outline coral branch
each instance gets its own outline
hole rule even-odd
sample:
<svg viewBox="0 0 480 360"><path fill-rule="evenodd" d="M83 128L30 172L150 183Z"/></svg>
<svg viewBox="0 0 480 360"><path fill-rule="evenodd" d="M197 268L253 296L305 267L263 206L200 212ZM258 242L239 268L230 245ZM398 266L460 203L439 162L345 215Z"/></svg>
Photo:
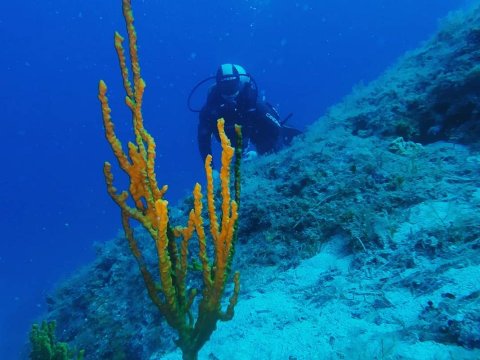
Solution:
<svg viewBox="0 0 480 360"><path fill-rule="evenodd" d="M123 11L127 29L133 86L130 81L122 35L115 33L115 44L126 94L126 103L132 114L135 142L128 142L128 155L123 149L122 143L115 134L105 83L100 81L98 95L101 105L106 138L110 145L121 169L128 175L129 181L128 191L119 192L115 189L111 163L105 162L104 173L109 194L121 210L122 222L130 248L142 274L149 296L170 325L178 331L179 337L177 344L182 349L184 359L196 359L198 352L214 331L218 320L228 320L232 319L240 288L238 272L233 275L234 290L225 313L220 308L230 270L237 230L238 206L240 195L240 152L237 148L234 170L235 174L235 199L230 198L230 170L235 151L225 133L223 118L217 122L222 148L220 179L221 205L220 224L216 213L213 174L210 155L206 158L205 167L207 182L207 206L213 245L214 263L210 262L207 249L207 239L204 225L201 186L197 183L194 189L194 205L189 215L187 226L172 228L169 222L168 203L164 198L168 186L158 187L155 170L155 141L144 127L142 108L143 95L146 85L142 78L136 42L137 38L130 0L123 0ZM197 294L197 289L187 289L187 276L189 260L188 244L195 234L199 243L199 257L202 267L203 288L195 322L191 310ZM136 220L146 229L152 238L157 251L158 272L155 277L147 266L130 224L130 220ZM241 130L237 128L238 142L241 150ZM131 198L132 206L127 202Z"/></svg>

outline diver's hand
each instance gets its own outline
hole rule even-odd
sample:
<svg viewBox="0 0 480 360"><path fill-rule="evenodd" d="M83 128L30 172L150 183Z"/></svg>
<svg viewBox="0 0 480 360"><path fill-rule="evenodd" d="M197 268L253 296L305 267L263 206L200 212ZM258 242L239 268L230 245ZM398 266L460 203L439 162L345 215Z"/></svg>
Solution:
<svg viewBox="0 0 480 360"><path fill-rule="evenodd" d="M259 156L258 155L257 152L252 150L253 151L250 151L246 152L243 158L244 161L250 161L254 159Z"/></svg>

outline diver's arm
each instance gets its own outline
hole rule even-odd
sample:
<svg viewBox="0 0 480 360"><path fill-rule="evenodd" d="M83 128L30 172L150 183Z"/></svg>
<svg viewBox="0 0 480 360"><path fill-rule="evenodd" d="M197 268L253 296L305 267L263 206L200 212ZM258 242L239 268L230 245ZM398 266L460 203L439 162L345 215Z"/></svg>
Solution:
<svg viewBox="0 0 480 360"><path fill-rule="evenodd" d="M270 104L263 102L258 102L257 105L255 115L255 123L256 129L255 134L252 138L256 147L258 153L261 154L278 151L281 148L280 137L281 128L279 114Z"/></svg>

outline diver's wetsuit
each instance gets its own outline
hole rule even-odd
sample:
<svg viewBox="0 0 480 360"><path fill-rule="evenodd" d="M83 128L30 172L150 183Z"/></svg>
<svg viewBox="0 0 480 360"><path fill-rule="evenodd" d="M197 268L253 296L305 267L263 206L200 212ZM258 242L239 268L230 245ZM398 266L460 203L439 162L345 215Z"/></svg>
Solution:
<svg viewBox="0 0 480 360"><path fill-rule="evenodd" d="M279 150L282 145L280 140L281 128L277 111L269 103L257 101L257 97L256 90L253 85L247 84L240 92L234 101L223 98L215 85L211 88L205 105L200 112L198 130L198 141L200 153L203 161L211 151L211 140L213 133L220 142L217 127L217 120L224 117L225 123L225 130L226 134L234 147L236 138L234 128L235 124L241 125L244 149L248 146L249 140L255 145L257 153L262 154Z"/></svg>

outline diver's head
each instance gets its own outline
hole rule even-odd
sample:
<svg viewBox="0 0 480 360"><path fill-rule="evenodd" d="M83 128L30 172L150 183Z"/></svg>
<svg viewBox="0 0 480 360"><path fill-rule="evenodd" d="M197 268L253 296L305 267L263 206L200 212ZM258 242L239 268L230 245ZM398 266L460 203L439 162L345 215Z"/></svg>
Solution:
<svg viewBox="0 0 480 360"><path fill-rule="evenodd" d="M248 76L245 70L242 66L234 64L223 64L219 66L217 71L216 78L217 87L222 97L227 98L233 98L237 96L243 87L244 83L248 81Z"/></svg>

